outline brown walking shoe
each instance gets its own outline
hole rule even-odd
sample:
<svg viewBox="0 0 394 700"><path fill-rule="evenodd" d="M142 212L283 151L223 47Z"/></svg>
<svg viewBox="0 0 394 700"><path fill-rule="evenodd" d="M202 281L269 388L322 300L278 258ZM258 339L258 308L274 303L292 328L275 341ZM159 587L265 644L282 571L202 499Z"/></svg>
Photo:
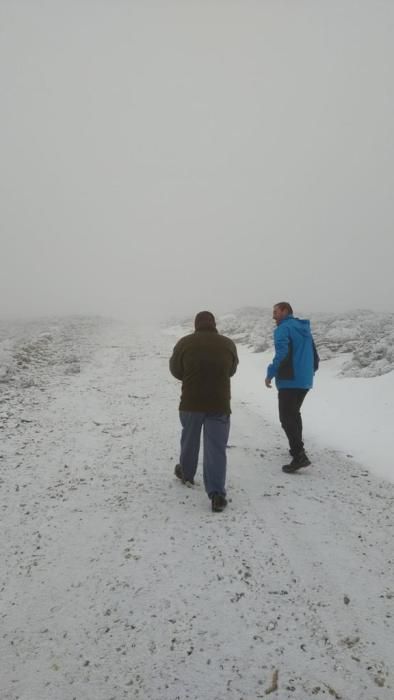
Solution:
<svg viewBox="0 0 394 700"><path fill-rule="evenodd" d="M212 506L212 512L222 512L227 505L227 499L223 495L218 493L214 493L211 500Z"/></svg>
<svg viewBox="0 0 394 700"><path fill-rule="evenodd" d="M282 467L282 471L286 473L293 473L304 467L311 465L311 462L304 451L293 458L292 462Z"/></svg>
<svg viewBox="0 0 394 700"><path fill-rule="evenodd" d="M179 463L175 467L174 473L177 478L182 481L183 484L188 485L194 485L194 480L187 480L185 479L182 467Z"/></svg>

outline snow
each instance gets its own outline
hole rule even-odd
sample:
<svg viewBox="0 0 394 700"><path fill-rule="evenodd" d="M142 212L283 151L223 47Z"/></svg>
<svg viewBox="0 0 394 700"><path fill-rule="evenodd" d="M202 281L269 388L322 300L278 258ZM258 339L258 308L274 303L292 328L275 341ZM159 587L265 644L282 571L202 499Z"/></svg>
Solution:
<svg viewBox="0 0 394 700"><path fill-rule="evenodd" d="M241 349L241 366L235 380L228 474L229 507L223 514L211 514L199 473L195 487L185 488L172 474L178 456L179 426L177 412L179 385L168 373L168 358L176 338L155 328L144 329L92 319L55 320L21 328L2 328L7 367L0 384L0 505L2 536L0 663L1 700L117 700L133 698L148 700L248 700L266 697L299 700L336 697L345 700L393 700L393 556L392 552L394 485L371 474L366 459L362 463L328 443L314 430L313 415L320 426L323 398L330 405L329 386L347 386L348 380L335 377L336 363L324 363L315 389L305 401L305 428L314 466L297 475L285 476L280 467L289 455L277 420L275 391L264 388L264 357ZM391 374L376 378L376 400L384 391ZM355 379L349 390L349 407L358 382L367 387L372 380ZM345 422L345 403L341 394L340 407Z"/></svg>
<svg viewBox="0 0 394 700"><path fill-rule="evenodd" d="M302 410L306 447L313 441L322 448L327 447L338 450L355 459L366 468L378 475L394 481L394 430L394 372L385 375L368 378L358 378L346 377L341 374L342 369L349 361L349 356L342 354L337 357L320 363L320 367L315 376L315 384L305 400ZM264 385L266 367L272 359L272 351L261 353L254 353L240 345L239 350L241 361L240 373L234 378L233 391L236 396L246 398L257 412L268 417L273 424L277 421L277 391L267 390Z"/></svg>

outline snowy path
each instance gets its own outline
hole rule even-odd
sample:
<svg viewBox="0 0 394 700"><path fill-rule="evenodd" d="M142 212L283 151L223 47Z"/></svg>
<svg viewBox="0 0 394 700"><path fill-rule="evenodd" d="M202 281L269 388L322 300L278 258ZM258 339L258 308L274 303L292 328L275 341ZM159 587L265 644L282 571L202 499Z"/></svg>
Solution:
<svg viewBox="0 0 394 700"><path fill-rule="evenodd" d="M0 696L3 700L114 700L137 697L146 700L250 700L261 697L299 700L335 697L345 700L392 700L394 683L392 672L394 595L392 536L394 485L374 478L343 455L313 449L316 467L287 478L279 469L286 455L282 433L235 396L229 455L229 509L222 514L211 514L201 483L189 490L173 477L179 434L176 411L179 387L168 375L168 356L174 339L155 333L134 334L128 326L104 326L89 361L82 365L82 373L53 380L46 391L31 390L2 431L0 501L2 525ZM278 671L278 691L271 686Z"/></svg>

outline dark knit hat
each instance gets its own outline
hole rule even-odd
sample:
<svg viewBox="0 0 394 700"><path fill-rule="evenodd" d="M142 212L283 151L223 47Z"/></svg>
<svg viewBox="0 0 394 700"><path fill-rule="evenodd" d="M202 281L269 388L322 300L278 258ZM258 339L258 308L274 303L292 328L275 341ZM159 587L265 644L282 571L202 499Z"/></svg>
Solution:
<svg viewBox="0 0 394 700"><path fill-rule="evenodd" d="M202 311L196 314L194 325L195 325L195 330L216 330L216 323L214 315L208 311Z"/></svg>

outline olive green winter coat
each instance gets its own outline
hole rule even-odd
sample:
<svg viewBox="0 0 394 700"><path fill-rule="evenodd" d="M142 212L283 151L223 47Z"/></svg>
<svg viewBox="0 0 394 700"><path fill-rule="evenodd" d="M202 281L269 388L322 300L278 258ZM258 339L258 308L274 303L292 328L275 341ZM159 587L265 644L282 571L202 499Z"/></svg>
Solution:
<svg viewBox="0 0 394 700"><path fill-rule="evenodd" d="M229 415L231 411L230 406L230 378L237 371L238 359L236 347L232 340L218 333L216 329L208 330L199 330L180 339L174 348L170 363L170 370L173 376L182 381L182 390L179 410L187 411L216 413Z"/></svg>

